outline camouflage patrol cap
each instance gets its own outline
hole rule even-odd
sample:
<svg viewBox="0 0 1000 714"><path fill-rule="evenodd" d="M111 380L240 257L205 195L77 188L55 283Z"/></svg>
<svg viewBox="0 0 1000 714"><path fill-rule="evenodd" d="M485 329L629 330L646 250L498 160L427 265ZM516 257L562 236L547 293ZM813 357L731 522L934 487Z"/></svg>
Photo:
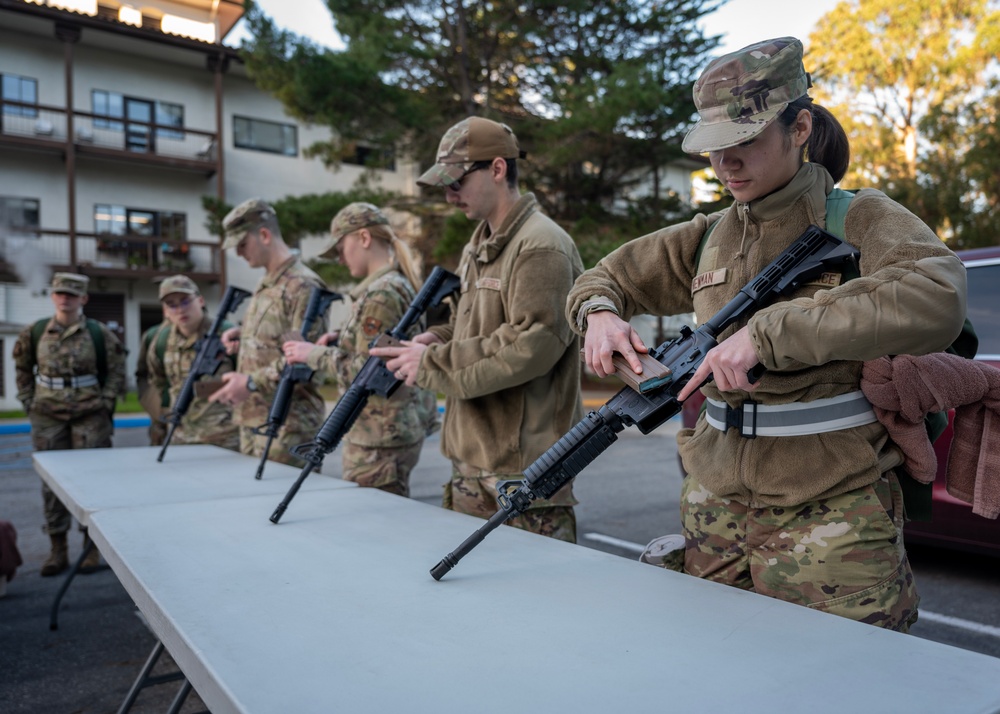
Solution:
<svg viewBox="0 0 1000 714"><path fill-rule="evenodd" d="M182 293L192 295L199 295L200 293L194 281L183 275L174 275L163 280L160 285L159 292L159 299L162 301L166 296L176 293Z"/></svg>
<svg viewBox="0 0 1000 714"><path fill-rule="evenodd" d="M802 42L793 37L782 37L750 45L712 61L702 73L693 88L693 95L700 119L683 140L682 149L689 153L700 153L724 149L752 139L759 134L793 101L805 95L811 83L802 61L803 49Z"/></svg>
<svg viewBox="0 0 1000 714"><path fill-rule="evenodd" d="M50 290L54 293L67 293L79 296L86 296L89 282L89 278L85 275L61 272L53 274Z"/></svg>
<svg viewBox="0 0 1000 714"><path fill-rule="evenodd" d="M417 179L418 185L429 187L441 187L446 186L458 180L478 161L490 161L495 158L513 159L524 158L525 154L521 151L516 137L510 126L480 117L470 117L459 122L446 132L439 145L436 162L430 169Z"/></svg>
<svg viewBox="0 0 1000 714"><path fill-rule="evenodd" d="M253 198L245 201L234 208L226 215L222 222L222 227L225 233L222 249L227 250L236 246L245 236L248 232L258 227L268 218L276 215L272 206L260 198Z"/></svg>
<svg viewBox="0 0 1000 714"><path fill-rule="evenodd" d="M381 210L371 203L361 202L354 202L341 209L332 220L330 229L332 241L322 253L320 257L329 258L334 256L338 245L345 236L360 229L377 225L389 225L389 220Z"/></svg>

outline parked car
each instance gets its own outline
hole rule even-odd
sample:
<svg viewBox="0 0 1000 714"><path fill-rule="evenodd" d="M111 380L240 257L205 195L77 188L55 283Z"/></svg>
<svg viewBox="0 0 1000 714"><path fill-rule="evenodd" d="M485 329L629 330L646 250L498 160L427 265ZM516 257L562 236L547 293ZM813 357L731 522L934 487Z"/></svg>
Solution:
<svg viewBox="0 0 1000 714"><path fill-rule="evenodd" d="M956 549L1000 557L1000 519L992 520L973 514L971 505L952 497L946 490L945 475L948 454L953 436L951 423L952 411L947 429L935 442L934 446L938 461L938 472L933 487L933 517L931 521L910 521L903 532L906 542ZM976 359L1000 368L1000 246L958 252L966 266L968 277L968 316L980 340ZM693 427L701 410L704 398L699 391L684 403L681 414L684 427Z"/></svg>
<svg viewBox="0 0 1000 714"><path fill-rule="evenodd" d="M907 524L904 534L905 542L925 544L987 554L1000 557L1000 519L992 520L973 514L971 506L949 495L946 490L945 473L947 458L953 436L950 413L948 428L934 443L938 463L938 471L933 488L933 517L931 521L912 521ZM968 316L979 339L979 345L976 359L1000 368L1000 246L958 252L966 266L968 278Z"/></svg>

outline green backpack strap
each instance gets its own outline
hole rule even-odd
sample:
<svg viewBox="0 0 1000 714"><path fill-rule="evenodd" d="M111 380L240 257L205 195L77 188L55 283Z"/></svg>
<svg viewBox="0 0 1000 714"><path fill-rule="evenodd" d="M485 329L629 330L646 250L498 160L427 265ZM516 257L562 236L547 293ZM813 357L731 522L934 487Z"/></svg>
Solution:
<svg viewBox="0 0 1000 714"><path fill-rule="evenodd" d="M95 347L99 385L103 388L106 383L108 371L107 364L107 357L105 341L101 323L96 320L86 318L86 325Z"/></svg>
<svg viewBox="0 0 1000 714"><path fill-rule="evenodd" d="M170 324L161 324L155 335L155 353L161 364L163 363L167 344L170 332Z"/></svg>
<svg viewBox="0 0 1000 714"><path fill-rule="evenodd" d="M154 351L162 367L166 348L170 332L170 325L167 323L161 323L153 336ZM165 381L163 389L161 391L161 406L165 408L169 408L171 402L169 381Z"/></svg>
<svg viewBox="0 0 1000 714"><path fill-rule="evenodd" d="M832 234L844 240L845 236L845 220L848 207L856 192L835 188L827 195L826 206L825 229Z"/></svg>

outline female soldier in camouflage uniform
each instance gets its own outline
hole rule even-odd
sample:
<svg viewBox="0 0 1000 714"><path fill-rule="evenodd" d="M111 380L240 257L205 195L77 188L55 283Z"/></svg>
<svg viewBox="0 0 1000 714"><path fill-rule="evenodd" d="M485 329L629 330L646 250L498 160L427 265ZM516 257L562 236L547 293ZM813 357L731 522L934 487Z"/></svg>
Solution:
<svg viewBox="0 0 1000 714"><path fill-rule="evenodd" d="M30 325L21 332L13 350L18 396L30 418L33 446L37 451L88 448L108 448L112 447L113 415L118 394L123 390L125 378L125 356L123 347L115 334L102 323L90 320L83 315L83 306L87 303L88 276L69 273L55 273L51 286L51 295L56 314L49 320ZM46 528L51 540L51 553L40 571L42 576L53 576L68 568L67 535L72 520L69 511L43 481L42 488ZM100 564L97 548L91 548L79 572L91 572ZM85 548L90 544L85 535Z"/></svg>
<svg viewBox="0 0 1000 714"><path fill-rule="evenodd" d="M332 244L323 257L336 258L350 269L352 276L365 279L351 292L352 316L338 335L324 335L319 345L298 341L287 341L283 348L288 363L306 362L311 368L333 374L342 390L346 390L368 359L368 344L377 336L390 330L405 313L422 281L407 247L393 232L385 215L371 203L353 203L341 210L331 223ZM435 431L438 425L435 396L427 390L402 385L389 400L373 394L343 441L343 479L404 496L409 494L409 474L418 461L425 436ZM415 326L414 333L419 332L423 326ZM323 347L332 341L336 346Z"/></svg>
<svg viewBox="0 0 1000 714"><path fill-rule="evenodd" d="M863 188L851 201L844 223L844 239L860 250L860 278L832 272L726 330L678 397L685 400L705 378L715 377L701 389L710 403L695 427L678 434L679 448L687 472L680 501L685 540L685 572L885 628L904 631L916 620L918 599L902 536L904 516L896 470L903 462L859 390L862 362L890 354L923 354L947 348L962 329L966 306L965 272L961 262L920 219L879 191ZM624 244L579 278L568 298L568 318L585 337L585 361L600 377L613 372L612 354L619 351L639 374L642 368L635 353L648 351L626 320L639 313L666 315L694 311L701 322L713 315L812 224L825 226L827 197L847 170L850 146L838 120L808 97L809 78L802 64L802 42L788 37L758 43L712 61L693 87L700 120L682 142L686 152L708 154L713 170L736 200L732 208L713 216L702 215ZM747 372L759 363L768 371L752 385ZM729 426L730 416L753 413L740 427Z"/></svg>

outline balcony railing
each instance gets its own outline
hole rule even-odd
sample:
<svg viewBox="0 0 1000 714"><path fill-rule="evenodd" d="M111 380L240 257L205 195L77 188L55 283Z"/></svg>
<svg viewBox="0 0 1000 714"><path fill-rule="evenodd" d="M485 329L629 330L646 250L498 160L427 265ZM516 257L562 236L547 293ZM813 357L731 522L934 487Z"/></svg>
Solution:
<svg viewBox="0 0 1000 714"><path fill-rule="evenodd" d="M214 173L218 165L216 134L208 131L74 111L73 116L73 143L78 154L137 160ZM9 145L21 145L34 148L64 149L68 142L68 113L64 108L0 99L0 141Z"/></svg>
<svg viewBox="0 0 1000 714"><path fill-rule="evenodd" d="M212 282L220 279L222 255L218 241L182 241L132 234L119 235L87 233L77 233L75 239L71 239L67 231L40 229L14 229L6 239L6 261L16 274L19 254L30 255L32 261L42 260L55 269L68 269L90 275L142 279L179 273L183 273L197 280Z"/></svg>

